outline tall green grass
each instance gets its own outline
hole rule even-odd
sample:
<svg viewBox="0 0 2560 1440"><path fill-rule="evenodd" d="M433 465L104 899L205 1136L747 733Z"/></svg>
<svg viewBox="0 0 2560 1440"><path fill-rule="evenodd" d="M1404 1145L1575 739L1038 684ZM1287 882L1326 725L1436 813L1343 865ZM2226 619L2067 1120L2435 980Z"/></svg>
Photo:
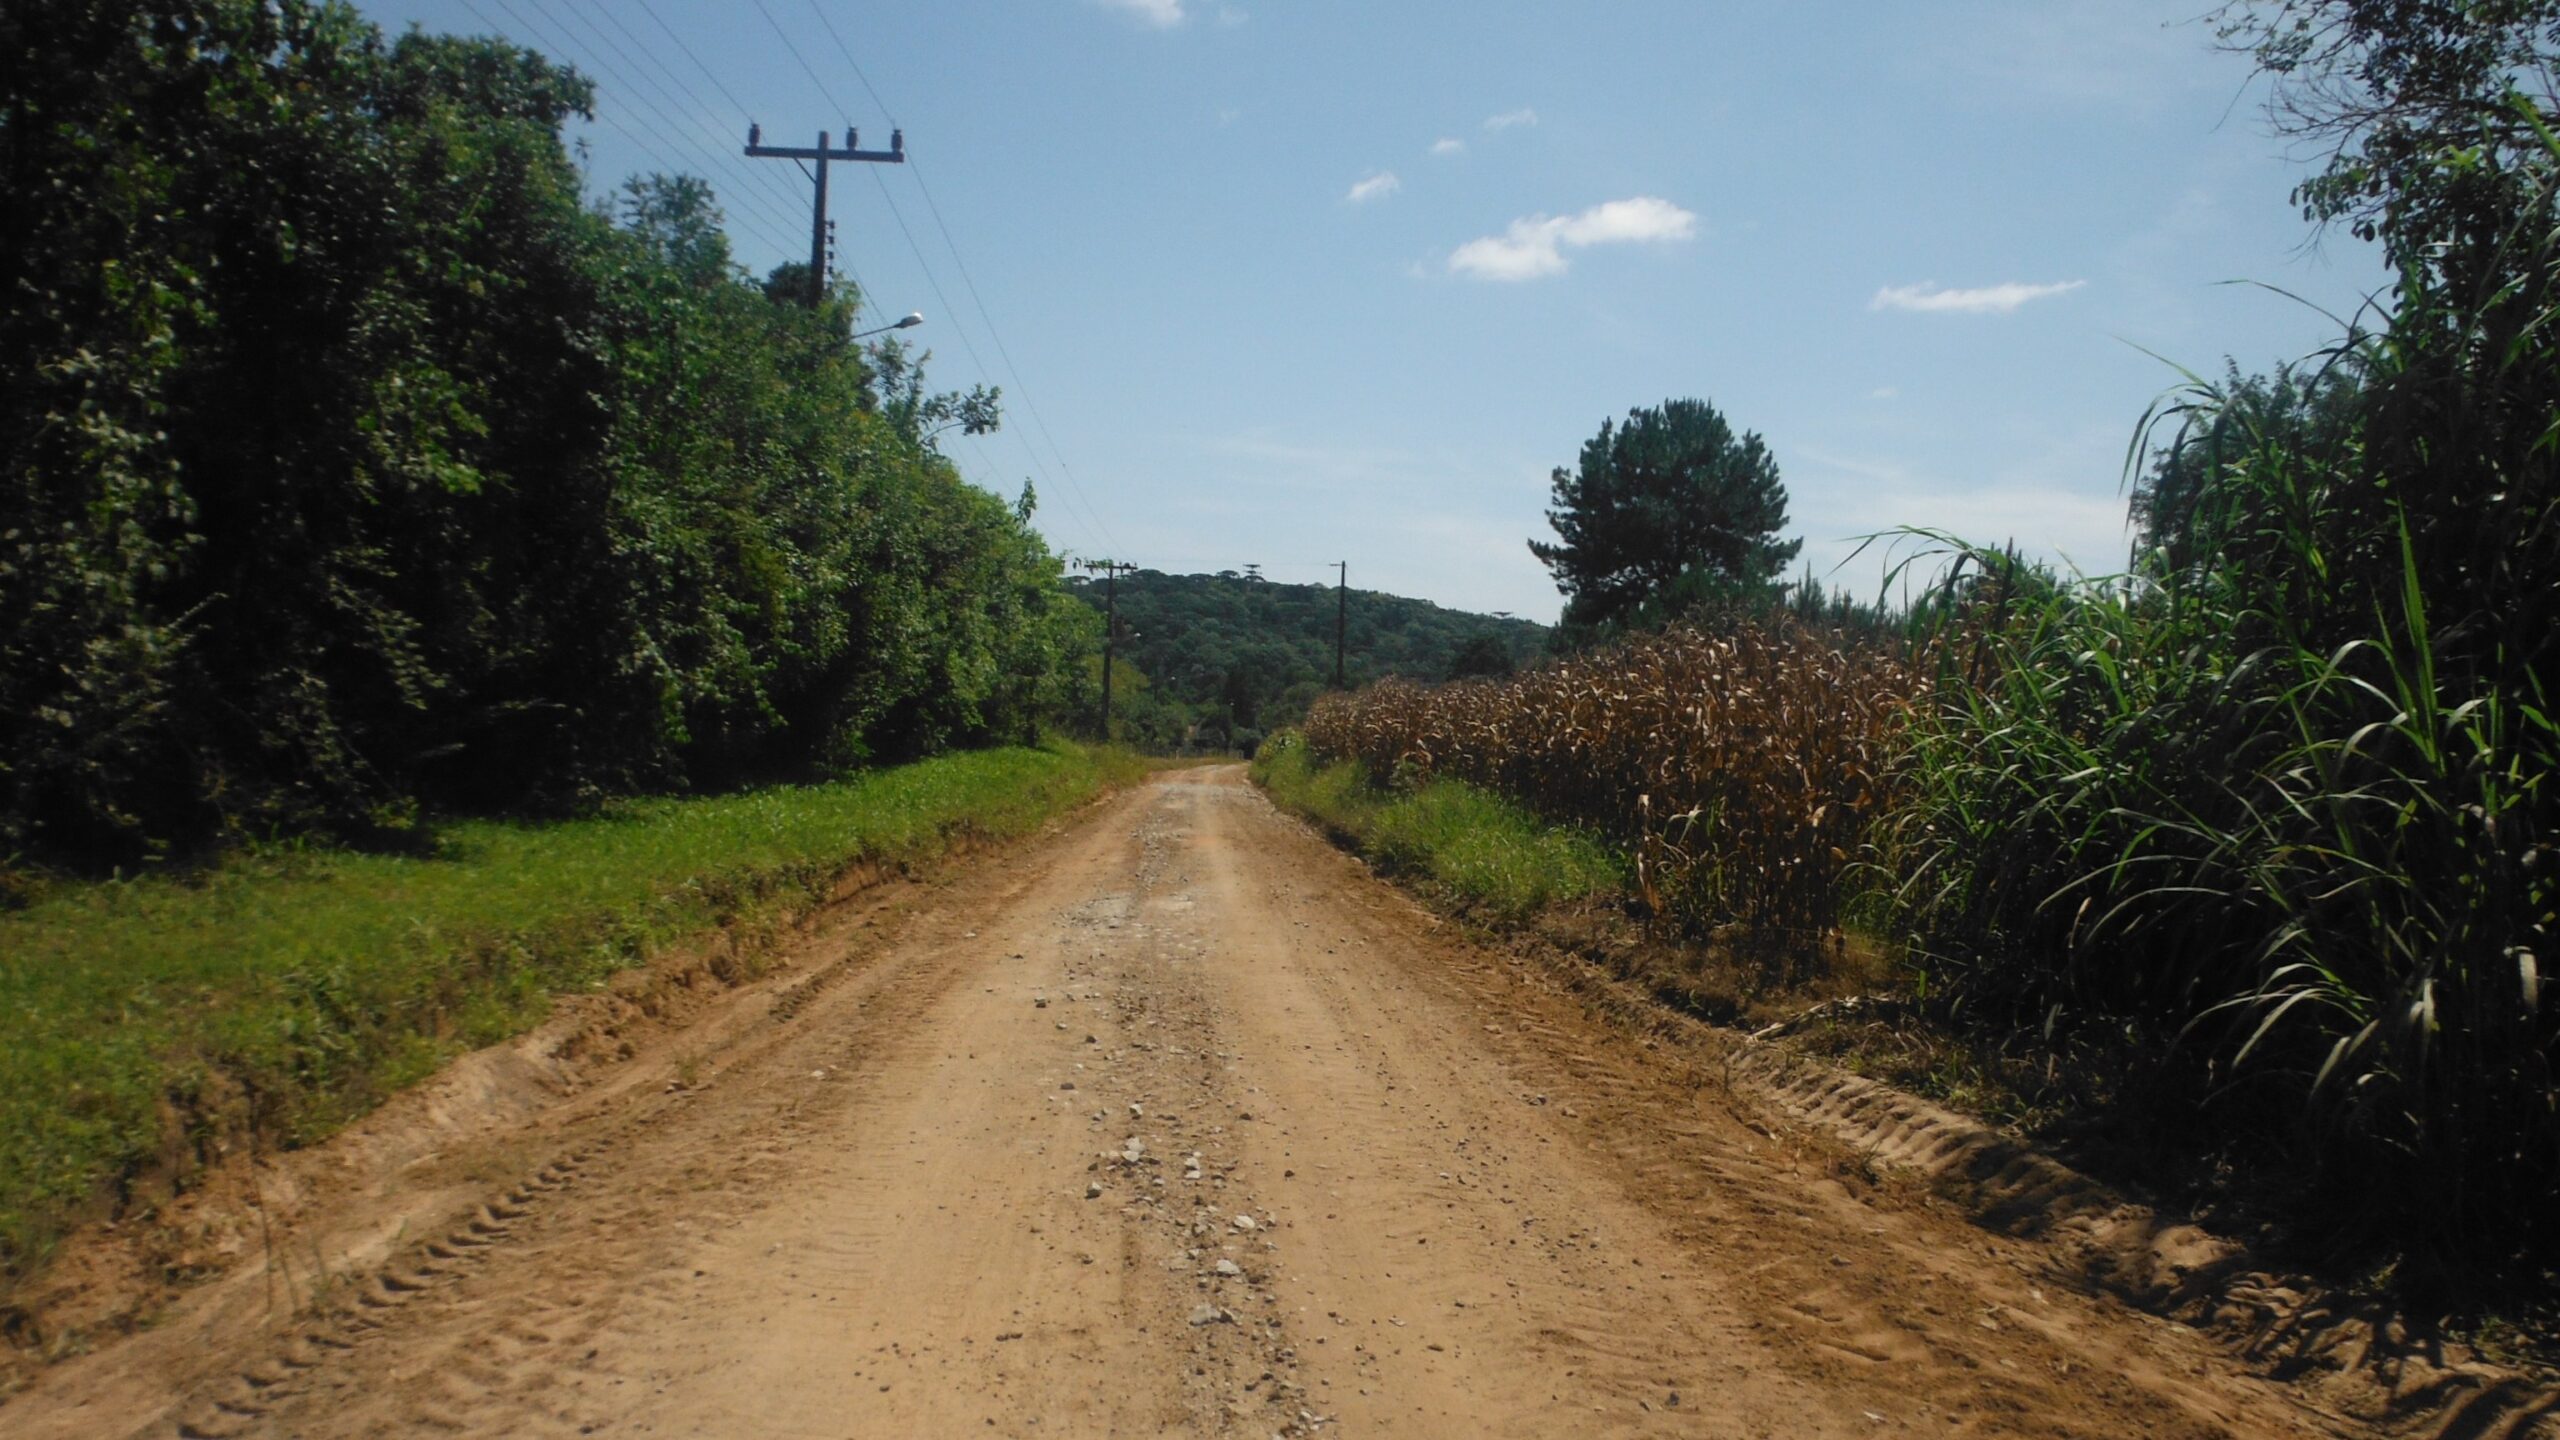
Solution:
<svg viewBox="0 0 2560 1440"><path fill-rule="evenodd" d="M2543 993L2559 899L2560 741L2546 681L2560 655L2560 255L2546 170L2541 202L2499 244L2494 282L2467 289L2434 270L2408 273L2386 328L2341 342L2310 392L2352 392L2317 434L2253 414L2228 387L2194 380L2153 418L2215 437L2174 524L2129 576L2027 585L2007 556L1965 549L1957 584L2001 600L1947 606L1932 702L1917 715L1874 857L1924 985L1954 1011L2000 1027L2114 1029L2150 1046L2224 1144L2295 1169L2368 1234L2437 1258L2559 1260L2560 1010Z"/></svg>
<svg viewBox="0 0 2560 1440"><path fill-rule="evenodd" d="M590 987L662 946L720 925L773 923L816 903L848 864L921 860L944 851L956 835L1017 836L1142 768L1123 753L1056 747L961 753L831 784L620 804L596 818L554 824L454 823L432 857L289 848L236 856L203 876L63 886L0 920L0 1280L25 1274L77 1214L114 1199L135 1177L212 1140L217 1127L252 1123L275 1144L302 1143L327 1133L458 1053L514 1034L542 1017L554 992Z"/></svg>
<svg viewBox="0 0 2560 1440"><path fill-rule="evenodd" d="M1520 806L1467 783L1441 778L1406 788L1379 788L1356 760L1320 765L1302 736L1286 731L1263 742L1252 765L1253 778L1284 805L1353 838L1365 853L1396 869L1428 875L1471 904L1499 918L1518 920L1552 904L1619 892L1626 882L1626 868L1617 853L1579 831L1546 825Z"/></svg>

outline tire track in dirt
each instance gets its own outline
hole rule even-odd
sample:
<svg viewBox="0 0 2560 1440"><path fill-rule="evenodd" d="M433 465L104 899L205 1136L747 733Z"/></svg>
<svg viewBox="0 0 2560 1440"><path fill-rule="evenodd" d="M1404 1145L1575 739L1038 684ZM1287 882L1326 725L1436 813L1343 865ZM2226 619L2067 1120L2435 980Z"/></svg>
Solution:
<svg viewBox="0 0 2560 1440"><path fill-rule="evenodd" d="M1908 1203L1876 1203L1864 1172L1745 1121L1692 1059L1597 1022L1535 969L1476 948L1272 808L1232 770L1176 773L954 883L875 950L856 945L775 996L759 1025L666 1094L627 1095L464 1223L398 1248L393 1263L319 1307L281 1341L244 1334L219 1378L88 1388L84 1407L40 1387L0 1413L0 1428L31 1435L1252 1435L2296 1435L2365 1432L2240 1369L2197 1334L2052 1282L2032 1247Z"/></svg>
<svg viewBox="0 0 2560 1440"><path fill-rule="evenodd" d="M1874 1434L1877 1426L1957 1434L2319 1433L2335 1420L2302 1414L2273 1387L2241 1375L2192 1333L2100 1307L2095 1328L2071 1313L2091 1302L2030 1280L2029 1255L1982 1234L1871 1208L1843 1183L1734 1122L1715 1085L1589 1019L1527 969L1449 940L1445 926L1329 849L1288 867L1266 857L1318 842L1248 792L1196 795L1229 917L1286 917L1231 929L1240 1044L1264 1017L1290 1062L1262 1083L1291 1111L1327 1116L1323 1134L1281 1137L1298 1162L1367 1167L1308 1199L1330 1228L1310 1249L1334 1266L1307 1278L1319 1314L1355 1282L1368 1284L1408 1322L1430 1315L1442 1350L1387 1331L1388 1349L1362 1353L1349 1416L1376 1433Z"/></svg>

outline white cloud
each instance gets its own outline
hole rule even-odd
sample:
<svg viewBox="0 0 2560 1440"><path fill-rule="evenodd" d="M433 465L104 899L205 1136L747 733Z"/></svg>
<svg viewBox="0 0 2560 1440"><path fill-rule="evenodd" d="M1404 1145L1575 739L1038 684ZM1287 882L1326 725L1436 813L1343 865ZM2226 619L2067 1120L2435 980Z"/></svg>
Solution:
<svg viewBox="0 0 2560 1440"><path fill-rule="evenodd" d="M1657 197L1636 197L1608 202L1569 216L1535 215L1514 221L1502 235L1482 237L1459 246L1448 258L1448 271L1487 280L1520 281L1561 273L1569 267L1563 250L1603 244L1684 240L1696 234L1696 215Z"/></svg>
<svg viewBox="0 0 2560 1440"><path fill-rule="evenodd" d="M1517 127L1537 125L1539 117L1533 108L1523 108L1489 117L1483 122L1483 128L1489 131L1499 131Z"/></svg>
<svg viewBox="0 0 2560 1440"><path fill-rule="evenodd" d="M1441 138L1433 143L1429 150L1432 156L1446 156L1463 152L1466 147L1463 141L1455 138Z"/></svg>
<svg viewBox="0 0 2560 1440"><path fill-rule="evenodd" d="M1170 28L1181 24L1186 17L1184 0L1097 0L1102 5L1129 15L1154 28Z"/></svg>
<svg viewBox="0 0 2560 1440"><path fill-rule="evenodd" d="M1392 195L1400 188L1400 182L1393 172L1375 172L1354 184L1346 194L1345 201L1352 203L1362 203Z"/></svg>
<svg viewBox="0 0 2560 1440"><path fill-rule="evenodd" d="M1900 393L1897 386L1883 386L1872 389L1869 393L1869 398L1880 401L1889 401L1897 399Z"/></svg>
<svg viewBox="0 0 2560 1440"><path fill-rule="evenodd" d="M2086 281L2075 280L2066 282L2043 284L2012 282L1970 289L1953 289L1936 286L1933 282L1880 288L1870 301L1870 310L1899 310L1929 313L2007 314L2030 302L2060 295L2082 288Z"/></svg>

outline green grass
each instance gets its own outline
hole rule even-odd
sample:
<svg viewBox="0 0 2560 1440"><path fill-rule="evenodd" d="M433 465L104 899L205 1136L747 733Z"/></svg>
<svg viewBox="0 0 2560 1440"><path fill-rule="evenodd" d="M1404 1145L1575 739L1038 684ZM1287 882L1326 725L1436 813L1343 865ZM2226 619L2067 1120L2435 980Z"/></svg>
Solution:
<svg viewBox="0 0 2560 1440"><path fill-rule="evenodd" d="M1577 831L1550 826L1492 793L1460 781L1439 779L1410 791L1376 788L1357 761L1319 767L1302 738L1284 733L1266 741L1254 760L1252 775L1279 802L1352 838L1364 852L1394 868L1427 874L1466 901L1503 919L1519 920L1549 905L1624 890L1627 870L1617 853Z"/></svg>
<svg viewBox="0 0 2560 1440"><path fill-rule="evenodd" d="M553 993L592 987L668 945L719 926L777 926L814 905L849 864L932 858L960 834L1012 837L1143 771L1143 762L1122 752L1063 747L962 753L830 784L772 788L732 796L624 802L597 818L550 824L456 822L427 858L288 848L237 855L205 874L57 887L0 921L0 1280L24 1277L78 1216L225 1131L249 1124L269 1144L303 1144L332 1131L455 1055L516 1033L543 1018Z"/></svg>

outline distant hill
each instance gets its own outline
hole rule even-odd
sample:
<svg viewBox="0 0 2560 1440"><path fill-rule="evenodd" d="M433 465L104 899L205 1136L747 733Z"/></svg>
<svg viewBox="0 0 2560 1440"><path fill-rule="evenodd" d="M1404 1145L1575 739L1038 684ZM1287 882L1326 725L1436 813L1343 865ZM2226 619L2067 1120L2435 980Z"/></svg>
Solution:
<svg viewBox="0 0 2560 1440"><path fill-rule="evenodd" d="M1186 740L1212 747L1296 721L1330 680L1334 662L1337 597L1333 586L1278 583L1229 572L1181 575L1141 569L1118 579L1121 636L1115 680L1116 727L1140 743L1171 749ZM1544 652L1548 626L1449 609L1427 601L1354 588L1347 593L1346 680L1355 687L1388 675L1435 681L1448 678L1463 653L1475 671L1523 664ZM1070 580L1070 589L1100 611L1105 589L1099 579Z"/></svg>

